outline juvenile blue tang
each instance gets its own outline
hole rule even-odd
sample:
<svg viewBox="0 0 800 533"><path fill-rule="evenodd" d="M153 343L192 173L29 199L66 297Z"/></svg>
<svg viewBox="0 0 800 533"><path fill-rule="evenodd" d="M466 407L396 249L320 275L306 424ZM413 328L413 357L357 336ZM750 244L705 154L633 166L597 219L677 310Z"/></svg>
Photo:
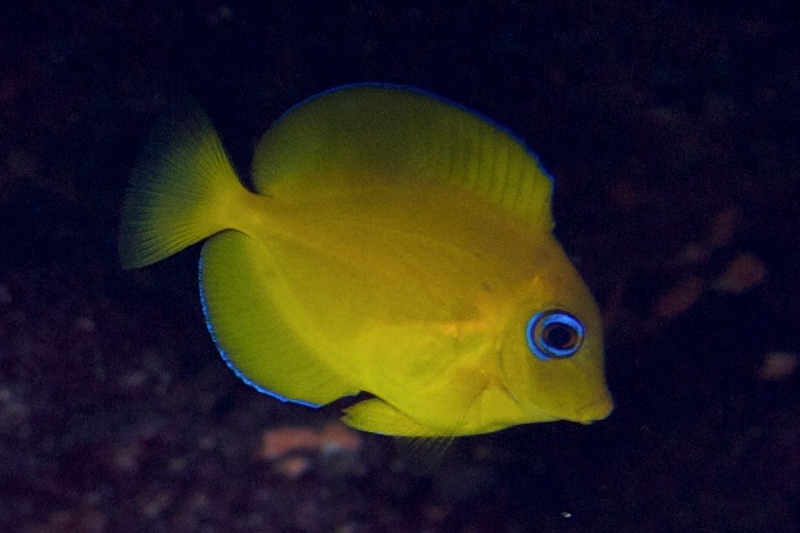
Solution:
<svg viewBox="0 0 800 533"><path fill-rule="evenodd" d="M336 88L306 100L283 115L262 138L253 157L251 190L239 180L210 121L200 112L191 113L153 138L135 169L124 203L119 254L124 268L149 266L201 240L200 291L208 328L226 362L248 385L282 400L318 407L346 396L369 393L344 413L343 422L364 431L409 437L446 437L485 433L515 425L564 419L588 424L609 415L613 404L605 381L601 322L595 301L552 233L551 180L525 146L508 132L475 113L425 92L405 87L369 84Z"/></svg>

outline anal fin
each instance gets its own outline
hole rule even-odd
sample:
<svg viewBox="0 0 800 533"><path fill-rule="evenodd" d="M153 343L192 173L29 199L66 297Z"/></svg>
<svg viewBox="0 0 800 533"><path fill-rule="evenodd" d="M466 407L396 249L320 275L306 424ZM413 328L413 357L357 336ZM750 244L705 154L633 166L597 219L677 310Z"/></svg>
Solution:
<svg viewBox="0 0 800 533"><path fill-rule="evenodd" d="M281 275L267 247L251 237L235 231L227 231L212 237L203 247L200 269L200 287L207 324L221 354L231 368L246 382L261 391L284 401L290 401L310 406L317 406L329 403L341 397L357 394L360 390L344 380L317 357L302 341L302 336L293 330L286 315L288 307L281 301Z"/></svg>

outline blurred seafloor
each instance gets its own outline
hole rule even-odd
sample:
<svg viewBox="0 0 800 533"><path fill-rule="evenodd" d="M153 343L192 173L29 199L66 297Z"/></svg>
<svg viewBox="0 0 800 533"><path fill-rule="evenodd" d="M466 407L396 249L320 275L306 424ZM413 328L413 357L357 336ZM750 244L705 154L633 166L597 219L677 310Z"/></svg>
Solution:
<svg viewBox="0 0 800 533"><path fill-rule="evenodd" d="M29 1L3 3L0 13L0 530L25 532L232 531L342 532L705 531L775 532L800 530L800 392L796 368L800 344L799 118L800 61L797 10L788 2L728 2L721 8L693 2L546 1L266 2ZM602 304L607 329L609 378L618 406L611 419L588 427L562 423L529 426L457 441L443 457L421 468L389 439L352 432L336 424L336 408L316 411L281 404L246 387L222 363L205 331L195 287L196 249L139 272L121 272L114 256L119 207L128 172L152 122L175 94L194 94L212 114L238 167L246 170L253 144L278 114L312 93L359 80L412 84L472 107L508 126L533 147L557 180L555 211L559 236Z"/></svg>

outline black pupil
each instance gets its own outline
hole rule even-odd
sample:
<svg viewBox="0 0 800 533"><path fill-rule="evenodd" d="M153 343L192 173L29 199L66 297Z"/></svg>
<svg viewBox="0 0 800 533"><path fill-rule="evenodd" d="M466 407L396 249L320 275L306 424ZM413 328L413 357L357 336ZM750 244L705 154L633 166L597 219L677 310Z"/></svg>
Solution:
<svg viewBox="0 0 800 533"><path fill-rule="evenodd" d="M543 339L547 345L556 349L567 349L575 345L577 338L573 329L567 325L561 324L550 324L543 332Z"/></svg>

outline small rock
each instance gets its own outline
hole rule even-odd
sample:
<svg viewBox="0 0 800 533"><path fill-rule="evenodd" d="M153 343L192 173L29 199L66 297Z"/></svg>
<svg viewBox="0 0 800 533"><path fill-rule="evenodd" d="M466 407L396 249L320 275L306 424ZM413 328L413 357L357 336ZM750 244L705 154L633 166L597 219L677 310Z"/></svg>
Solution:
<svg viewBox="0 0 800 533"><path fill-rule="evenodd" d="M275 460L293 452L302 451L316 451L320 446L321 440L318 432L310 428L296 427L287 427L278 429L266 431L262 437L261 446L259 454L260 458L268 461Z"/></svg>
<svg viewBox="0 0 800 533"><path fill-rule="evenodd" d="M763 281L767 273L766 267L761 259L750 253L741 253L729 262L720 276L716 279L712 285L713 289L719 292L728 293L741 293L746 291Z"/></svg>
<svg viewBox="0 0 800 533"><path fill-rule="evenodd" d="M768 353L764 358L764 360L758 372L758 377L763 381L776 381L784 379L794 373L798 365L798 358L797 354L786 352L777 351Z"/></svg>
<svg viewBox="0 0 800 533"><path fill-rule="evenodd" d="M741 210L736 207L732 207L717 214L711 222L710 237L711 247L718 248L728 245L732 242L741 218Z"/></svg>
<svg viewBox="0 0 800 533"><path fill-rule="evenodd" d="M705 288L705 283L701 276L691 276L677 283L664 295L657 301L654 310L654 314L663 318L673 318L682 314L692 307L703 292Z"/></svg>

